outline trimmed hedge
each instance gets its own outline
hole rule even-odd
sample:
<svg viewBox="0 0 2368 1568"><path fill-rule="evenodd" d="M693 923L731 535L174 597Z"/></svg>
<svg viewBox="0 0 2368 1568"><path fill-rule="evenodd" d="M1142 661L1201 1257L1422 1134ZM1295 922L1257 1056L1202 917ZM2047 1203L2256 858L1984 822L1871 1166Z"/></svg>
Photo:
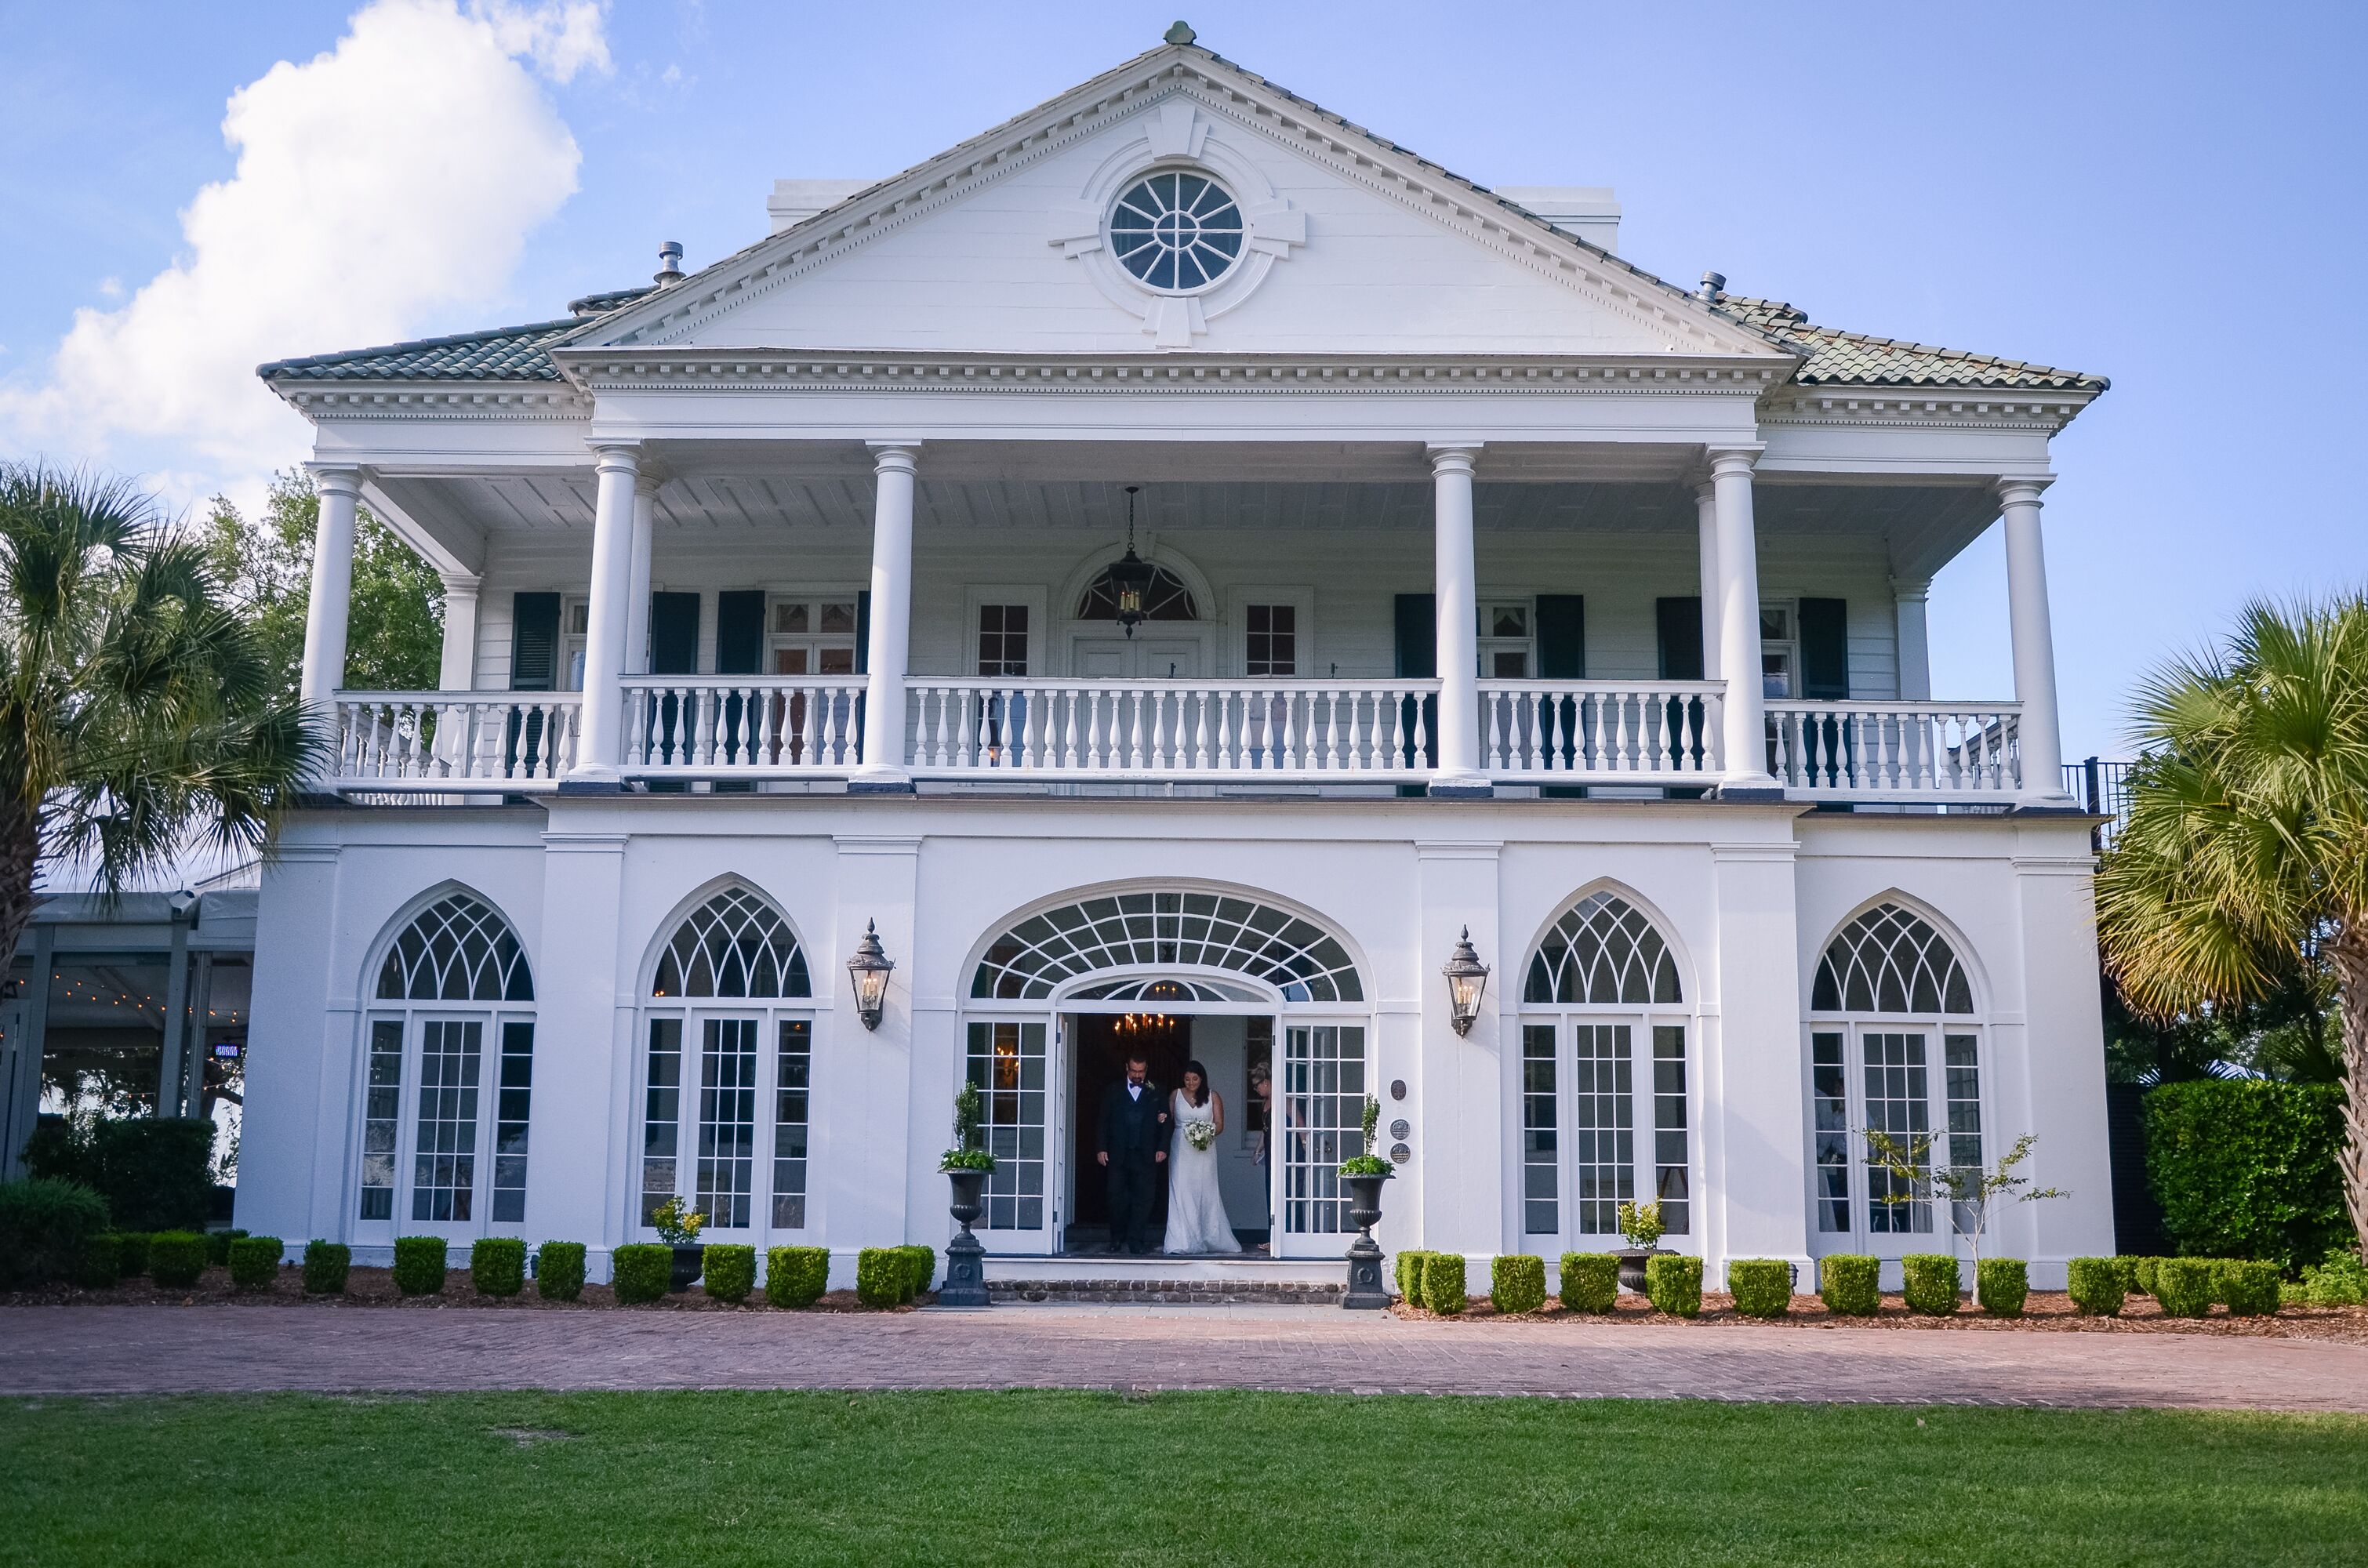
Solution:
<svg viewBox="0 0 2368 1568"><path fill-rule="evenodd" d="M149 1275L155 1285L168 1289L185 1289L196 1284L209 1264L209 1247L205 1236L194 1232L170 1231L152 1235L149 1249Z"/></svg>
<svg viewBox="0 0 2368 1568"><path fill-rule="evenodd" d="M2170 1316L2201 1317L2207 1315L2214 1296L2217 1260L2194 1257L2172 1257L2157 1260L2155 1298L2164 1313Z"/></svg>
<svg viewBox="0 0 2368 1568"><path fill-rule="evenodd" d="M2123 1267L2135 1260L2117 1257L2081 1256L2070 1259L2067 1267L2067 1290L2077 1310L2080 1314L2112 1317L2120 1315L2129 1292L2129 1275L2132 1271Z"/></svg>
<svg viewBox="0 0 2368 1568"><path fill-rule="evenodd" d="M745 1301L754 1288L756 1267L756 1247L744 1244L710 1244L704 1255L703 1287L709 1298L734 1304Z"/></svg>
<svg viewBox="0 0 2368 1568"><path fill-rule="evenodd" d="M233 1242L248 1237L249 1233L241 1227L206 1233L210 1264L214 1267L227 1267L230 1259L230 1249Z"/></svg>
<svg viewBox="0 0 2368 1568"><path fill-rule="evenodd" d="M108 1206L98 1193L85 1186L62 1178L40 1177L0 1184L0 1288L23 1288L71 1277L78 1267L89 1239L108 1231Z"/></svg>
<svg viewBox="0 0 2368 1568"><path fill-rule="evenodd" d="M2286 1270L2322 1258L2329 1250L2351 1240L2337 1159L2344 1138L2340 1086L2243 1079L2187 1081L2160 1087L2146 1096L2148 1175L2168 1230L2183 1256L2273 1260Z"/></svg>
<svg viewBox="0 0 2368 1568"><path fill-rule="evenodd" d="M170 1230L202 1231L211 1211L215 1191L211 1162L214 1127L209 1119L146 1117L103 1119L78 1130L61 1117L42 1116L23 1151L27 1170L32 1176L63 1179L87 1187L103 1198L117 1225L145 1233Z"/></svg>
<svg viewBox="0 0 2368 1568"><path fill-rule="evenodd" d="M243 1293L256 1293L269 1290L277 1278L284 1258L285 1244L280 1237L241 1235L233 1241L228 1250L227 1264L234 1290Z"/></svg>
<svg viewBox="0 0 2368 1568"><path fill-rule="evenodd" d="M2158 1256L2140 1256L2129 1259L2130 1268L2129 1276L2133 1289L2138 1293L2152 1297L2157 1296L2157 1270L2161 1260Z"/></svg>
<svg viewBox="0 0 2368 1568"><path fill-rule="evenodd" d="M538 1292L545 1300L573 1301L580 1297L586 1277L586 1244L578 1242L550 1241L541 1244L536 1255L535 1272Z"/></svg>
<svg viewBox="0 0 2368 1568"><path fill-rule="evenodd" d="M113 1233L102 1232L85 1238L74 1274L74 1283L83 1290L112 1289L120 1282L120 1242Z"/></svg>
<svg viewBox="0 0 2368 1568"><path fill-rule="evenodd" d="M1598 1313L1612 1312L1618 1297L1618 1256L1611 1253L1565 1253L1560 1259L1560 1295L1564 1305L1573 1311Z"/></svg>
<svg viewBox="0 0 2368 1568"><path fill-rule="evenodd" d="M1738 1314L1758 1318L1777 1318L1789 1312L1792 1291L1792 1266L1782 1259L1751 1258L1732 1260L1726 1265L1727 1284Z"/></svg>
<svg viewBox="0 0 2368 1568"><path fill-rule="evenodd" d="M1422 1261L1430 1255L1422 1249L1406 1249L1395 1255L1395 1276L1398 1294L1409 1304L1419 1305Z"/></svg>
<svg viewBox="0 0 2368 1568"><path fill-rule="evenodd" d="M1542 1310L1546 1298L1543 1257L1525 1255L1499 1256L1491 1260L1491 1303L1499 1313L1527 1313Z"/></svg>
<svg viewBox="0 0 2368 1568"><path fill-rule="evenodd" d="M302 1290L309 1295L342 1295L345 1291L351 1262L351 1251L349 1245L315 1239L307 1243L302 1260Z"/></svg>
<svg viewBox="0 0 2368 1568"><path fill-rule="evenodd" d="M856 1289L859 1301L867 1307L888 1308L901 1304L906 1298L906 1287L910 1275L910 1264L899 1247L865 1248L859 1251Z"/></svg>
<svg viewBox="0 0 2368 1568"><path fill-rule="evenodd" d="M1836 1254L1819 1260L1819 1294L1829 1311L1839 1316L1873 1316L1882 1306L1879 1284L1880 1259L1860 1254Z"/></svg>
<svg viewBox="0 0 2368 1568"><path fill-rule="evenodd" d="M517 1297L523 1289L527 1252L525 1241L515 1237L486 1237L477 1239L472 1245L470 1269L472 1287L481 1295L500 1298Z"/></svg>
<svg viewBox="0 0 2368 1568"><path fill-rule="evenodd" d="M2274 1315L2281 1305L2282 1271L2276 1263L2264 1260L2221 1259L2215 1271L2215 1293L2235 1316Z"/></svg>
<svg viewBox="0 0 2368 1568"><path fill-rule="evenodd" d="M1910 1312L1930 1315L1953 1315L1958 1310L1960 1302L1961 1268L1955 1255L1923 1254L1906 1256L1901 1260L1903 1271L1903 1300Z"/></svg>
<svg viewBox="0 0 2368 1568"><path fill-rule="evenodd" d="M115 1235L119 1245L119 1268L120 1277L126 1278L144 1277L148 1272L148 1256L150 1233L142 1232L116 1232Z"/></svg>
<svg viewBox="0 0 2368 1568"><path fill-rule="evenodd" d="M673 1264L672 1247L662 1244L630 1244L617 1247L612 1254L612 1287L616 1300L621 1303L639 1303L661 1301L669 1291Z"/></svg>
<svg viewBox="0 0 2368 1568"><path fill-rule="evenodd" d="M767 1300L777 1308L801 1309L812 1306L827 1290L830 1257L827 1248L817 1246L776 1246L768 1251L765 1290Z"/></svg>
<svg viewBox="0 0 2368 1568"><path fill-rule="evenodd" d="M937 1262L935 1250L926 1245L911 1244L897 1249L907 1258L910 1283L905 1298L908 1301L929 1290L935 1278Z"/></svg>
<svg viewBox="0 0 2368 1568"><path fill-rule="evenodd" d="M1702 1301L1702 1260L1696 1256L1656 1253L1646 1260L1646 1296L1656 1310L1688 1318L1699 1316Z"/></svg>
<svg viewBox="0 0 2368 1568"><path fill-rule="evenodd" d="M448 1267L448 1244L444 1238L427 1236L397 1237L394 1243L393 1278L401 1295L407 1297L438 1294L445 1289Z"/></svg>
<svg viewBox="0 0 2368 1568"><path fill-rule="evenodd" d="M1442 1315L1456 1315L1465 1311L1469 1301L1467 1261L1461 1254L1426 1253L1423 1259L1421 1304L1429 1311Z"/></svg>
<svg viewBox="0 0 2368 1568"><path fill-rule="evenodd" d="M2011 1258L1984 1258L1976 1265L1975 1297L1982 1308L1991 1315L2009 1318L2022 1316L2029 1291L2027 1263L2023 1260Z"/></svg>

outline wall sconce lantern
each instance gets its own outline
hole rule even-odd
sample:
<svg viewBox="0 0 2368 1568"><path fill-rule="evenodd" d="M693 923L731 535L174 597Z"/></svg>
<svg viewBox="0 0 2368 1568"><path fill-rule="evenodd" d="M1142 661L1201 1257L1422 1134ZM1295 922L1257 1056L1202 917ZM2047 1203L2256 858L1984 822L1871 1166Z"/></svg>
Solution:
<svg viewBox="0 0 2368 1568"><path fill-rule="evenodd" d="M1155 579L1155 568L1137 555L1134 545L1135 525L1135 498L1141 487L1131 485L1124 491L1128 497L1128 540L1125 556L1108 569L1109 583L1116 604L1116 621L1130 640L1145 617L1144 601Z"/></svg>
<svg viewBox="0 0 2368 1568"><path fill-rule="evenodd" d="M1480 961L1470 940L1467 926L1463 931L1455 949L1441 971L1447 981L1452 1008L1451 1026L1459 1037L1467 1036L1477 1017L1490 970Z"/></svg>
<svg viewBox="0 0 2368 1568"><path fill-rule="evenodd" d="M888 977L895 966L885 955L876 931L876 922L868 921L866 933L847 965L854 991L859 1017L866 1030L876 1030L882 1017Z"/></svg>

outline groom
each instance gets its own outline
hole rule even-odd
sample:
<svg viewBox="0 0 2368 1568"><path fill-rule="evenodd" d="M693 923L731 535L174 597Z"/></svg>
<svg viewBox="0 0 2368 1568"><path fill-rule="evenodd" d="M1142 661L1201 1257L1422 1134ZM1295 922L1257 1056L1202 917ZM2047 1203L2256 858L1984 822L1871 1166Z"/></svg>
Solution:
<svg viewBox="0 0 2368 1568"><path fill-rule="evenodd" d="M1111 1244L1137 1256L1149 1250L1148 1221L1153 1203L1157 1167L1167 1160L1165 1127L1168 1118L1162 1094L1147 1081L1147 1059L1131 1056L1126 1062L1126 1082L1107 1088L1099 1115L1099 1161L1107 1169Z"/></svg>

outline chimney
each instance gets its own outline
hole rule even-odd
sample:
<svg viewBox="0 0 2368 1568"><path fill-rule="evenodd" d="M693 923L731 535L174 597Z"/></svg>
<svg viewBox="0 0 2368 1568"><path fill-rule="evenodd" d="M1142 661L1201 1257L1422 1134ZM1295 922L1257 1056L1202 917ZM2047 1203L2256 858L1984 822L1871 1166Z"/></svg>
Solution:
<svg viewBox="0 0 2368 1568"><path fill-rule="evenodd" d="M1726 276L1715 271L1705 271L1696 292L1698 298L1709 303L1716 303L1724 298Z"/></svg>
<svg viewBox="0 0 2368 1568"><path fill-rule="evenodd" d="M684 276L679 265L684 254L684 248L680 242L671 240L663 243L659 249L660 267L654 275L654 280L661 289L682 282Z"/></svg>
<svg viewBox="0 0 2368 1568"><path fill-rule="evenodd" d="M1500 187L1494 193L1534 214L1557 229L1608 252L1616 253L1621 210L1611 187Z"/></svg>

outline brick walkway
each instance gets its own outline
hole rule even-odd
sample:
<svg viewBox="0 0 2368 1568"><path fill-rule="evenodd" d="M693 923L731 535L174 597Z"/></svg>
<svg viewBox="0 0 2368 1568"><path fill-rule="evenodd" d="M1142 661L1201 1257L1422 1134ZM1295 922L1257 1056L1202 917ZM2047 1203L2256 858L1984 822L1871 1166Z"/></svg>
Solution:
<svg viewBox="0 0 2368 1568"><path fill-rule="evenodd" d="M2097 1406L2209 1407L2368 1413L2368 1346L2294 1340L2166 1335L1907 1332L1885 1329L1410 1322L1326 1309L1144 1310L1041 1307L882 1315L299 1310L282 1308L97 1306L13 1309L0 1314L0 1392L21 1394L190 1392L726 1388L870 1390L1043 1388L1213 1389Z"/></svg>

